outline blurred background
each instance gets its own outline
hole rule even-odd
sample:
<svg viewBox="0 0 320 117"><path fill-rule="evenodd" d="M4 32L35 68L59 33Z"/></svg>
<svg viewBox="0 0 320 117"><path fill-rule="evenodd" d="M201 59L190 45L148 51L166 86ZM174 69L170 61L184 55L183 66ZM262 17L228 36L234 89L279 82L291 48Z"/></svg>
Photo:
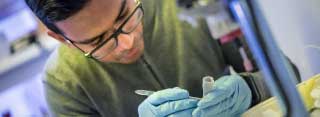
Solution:
<svg viewBox="0 0 320 117"><path fill-rule="evenodd" d="M54 39L50 39L46 33L46 28L40 23L26 6L23 0L0 0L0 117L8 117L47 116L48 112L44 97L43 89L41 80L41 76L46 60L50 54L58 44ZM268 24L278 44L282 50L299 69L302 80L306 80L320 72L320 62L318 61L320 57L320 31L320 0L283 0L279 1L271 0L259 0L258 2L262 8L263 14L267 19Z"/></svg>
<svg viewBox="0 0 320 117"><path fill-rule="evenodd" d="M46 103L45 104L43 89L41 81L41 73L45 64L46 59L57 44L54 40L47 36L45 27L35 18L24 2L24 0L0 0L0 117L26 117L30 116L35 117L44 116L48 115Z"/></svg>

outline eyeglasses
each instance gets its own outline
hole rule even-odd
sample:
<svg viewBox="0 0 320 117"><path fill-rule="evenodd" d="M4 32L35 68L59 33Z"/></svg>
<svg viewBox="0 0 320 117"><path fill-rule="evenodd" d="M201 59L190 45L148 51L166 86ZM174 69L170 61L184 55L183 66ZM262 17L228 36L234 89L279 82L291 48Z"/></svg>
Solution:
<svg viewBox="0 0 320 117"><path fill-rule="evenodd" d="M89 45L85 48L92 48L91 51L87 52L87 53L81 49L81 47L77 45L69 39L66 37L65 37L67 41L76 47L80 50L86 54L83 54L87 57L91 58L100 59L106 56L117 48L118 44L118 36L121 34L129 34L135 30L139 25L142 21L142 19L144 12L140 0L135 0L137 5L136 6L134 10L131 13L117 29L109 36L110 33L107 31L98 36L97 43L98 43L97 46L93 47L92 45Z"/></svg>

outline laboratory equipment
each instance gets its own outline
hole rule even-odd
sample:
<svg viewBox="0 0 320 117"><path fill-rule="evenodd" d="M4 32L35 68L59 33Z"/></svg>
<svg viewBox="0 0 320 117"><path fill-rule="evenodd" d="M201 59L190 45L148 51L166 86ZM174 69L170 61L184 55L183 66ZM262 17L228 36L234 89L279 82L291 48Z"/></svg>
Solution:
<svg viewBox="0 0 320 117"><path fill-rule="evenodd" d="M0 53L10 53L6 56L9 56L14 53L22 50L33 43L37 43L34 32L37 30L38 25L30 10L27 8L23 0L11 1L13 0L2 0L0 3L0 41L2 41L1 46L4 44L4 45L8 46L7 49L1 49Z"/></svg>
<svg viewBox="0 0 320 117"><path fill-rule="evenodd" d="M282 108L280 109L285 113L282 113L286 116L298 117L305 116L309 116L301 100L300 96L297 92L294 86L294 81L297 77L292 73L293 69L289 67L288 63L283 55L280 51L273 39L272 35L266 24L264 17L263 17L258 5L255 0L251 1L237 0L230 0L228 4L240 25L244 33L250 48L255 56L257 64L265 77L266 82L272 94L277 97Z"/></svg>
<svg viewBox="0 0 320 117"><path fill-rule="evenodd" d="M148 96L149 96L154 93L154 91L144 90L135 90L135 93L139 95Z"/></svg>
<svg viewBox="0 0 320 117"><path fill-rule="evenodd" d="M207 93L211 91L213 89L214 79L214 78L210 76L207 76L203 77L202 81L203 95L203 96L207 95Z"/></svg>
<svg viewBox="0 0 320 117"><path fill-rule="evenodd" d="M10 0L1 0L0 3L0 60L0 76L6 72L23 63L29 60L34 57L38 53L37 49L39 50L41 44L37 41L36 32L38 27L38 23L32 14L32 13L26 6L23 0L18 0L14 1ZM16 57L20 55L22 57ZM28 53L27 55L23 53Z"/></svg>

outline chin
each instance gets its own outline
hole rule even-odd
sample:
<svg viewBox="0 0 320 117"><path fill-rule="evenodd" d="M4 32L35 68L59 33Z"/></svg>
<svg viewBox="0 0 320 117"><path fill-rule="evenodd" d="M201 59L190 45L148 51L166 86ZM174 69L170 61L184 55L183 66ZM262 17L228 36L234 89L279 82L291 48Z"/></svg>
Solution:
<svg viewBox="0 0 320 117"><path fill-rule="evenodd" d="M131 64L137 62L141 56L138 57L134 59L126 60L120 60L119 63L124 64Z"/></svg>
<svg viewBox="0 0 320 117"><path fill-rule="evenodd" d="M140 49L139 55L138 53L135 57L128 59L130 58L120 58L111 60L108 58L101 59L98 61L105 63L112 63L127 64L131 64L137 62L141 57L143 53L143 48L141 51Z"/></svg>
<svg viewBox="0 0 320 117"><path fill-rule="evenodd" d="M127 57L119 58L117 62L123 64L131 64L136 62L140 59L144 52L144 42L142 40L144 39L140 40L140 42L138 42L138 47L140 47L139 50L138 54L135 56L131 58L125 58Z"/></svg>
<svg viewBox="0 0 320 117"><path fill-rule="evenodd" d="M141 57L143 52L141 50L140 53L136 56L133 58L128 59L124 58L120 59L118 62L118 63L125 64L131 64L137 62Z"/></svg>

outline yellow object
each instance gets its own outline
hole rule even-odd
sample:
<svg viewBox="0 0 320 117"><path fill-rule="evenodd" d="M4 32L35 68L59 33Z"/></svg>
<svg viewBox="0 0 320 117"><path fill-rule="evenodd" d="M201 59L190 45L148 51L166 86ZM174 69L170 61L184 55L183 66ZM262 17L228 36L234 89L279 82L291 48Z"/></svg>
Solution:
<svg viewBox="0 0 320 117"><path fill-rule="evenodd" d="M279 117L283 116L281 109L275 97L273 97L251 108L242 115L244 117ZM320 74L314 76L308 80L301 83L297 85L297 87L302 99L304 102L306 108L309 112L314 106L314 100L311 96L310 94L312 90L315 86L316 85L315 83L316 79L320 79Z"/></svg>
<svg viewBox="0 0 320 117"><path fill-rule="evenodd" d="M306 81L301 83L297 85L299 93L300 93L301 97L302 98L307 109L309 112L314 106L314 100L311 96L311 94L310 96L312 90L315 86L315 83L316 79L320 79L320 74L319 74L315 76Z"/></svg>

